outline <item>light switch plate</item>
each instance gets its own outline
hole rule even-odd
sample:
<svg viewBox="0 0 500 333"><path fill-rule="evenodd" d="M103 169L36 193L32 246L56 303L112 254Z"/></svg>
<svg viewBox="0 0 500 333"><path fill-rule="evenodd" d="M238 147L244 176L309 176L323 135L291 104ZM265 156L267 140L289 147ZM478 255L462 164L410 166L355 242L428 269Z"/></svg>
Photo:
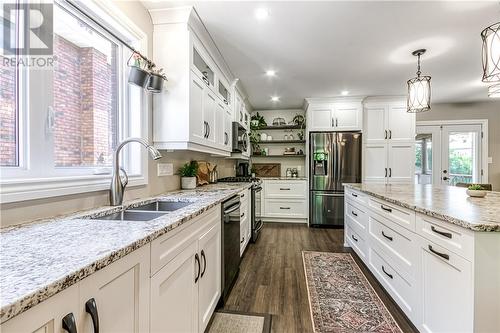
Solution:
<svg viewBox="0 0 500 333"><path fill-rule="evenodd" d="M160 176L169 176L173 175L173 164L171 163L158 163L157 166L157 175Z"/></svg>
<svg viewBox="0 0 500 333"><path fill-rule="evenodd" d="M492 157L488 157L488 162L489 164L493 163L493 161Z"/></svg>

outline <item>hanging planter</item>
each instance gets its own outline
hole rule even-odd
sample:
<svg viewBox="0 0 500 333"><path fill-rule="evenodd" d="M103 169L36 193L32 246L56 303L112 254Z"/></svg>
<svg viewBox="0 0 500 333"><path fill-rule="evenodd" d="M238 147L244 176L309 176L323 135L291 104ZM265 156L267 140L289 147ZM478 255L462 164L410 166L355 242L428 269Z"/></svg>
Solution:
<svg viewBox="0 0 500 333"><path fill-rule="evenodd" d="M147 91L154 93L160 93L162 90L164 81L167 81L167 79L163 72L162 68L158 70L154 70L154 66L153 65L152 71L150 75L149 80L146 87Z"/></svg>
<svg viewBox="0 0 500 333"><path fill-rule="evenodd" d="M148 85L150 77L150 73L146 69L142 68L144 66L145 62L141 55L136 52L131 55L132 56L128 59L127 64L130 68L129 76L128 79L128 83L136 85L145 89ZM134 62L133 65L129 65L132 58Z"/></svg>

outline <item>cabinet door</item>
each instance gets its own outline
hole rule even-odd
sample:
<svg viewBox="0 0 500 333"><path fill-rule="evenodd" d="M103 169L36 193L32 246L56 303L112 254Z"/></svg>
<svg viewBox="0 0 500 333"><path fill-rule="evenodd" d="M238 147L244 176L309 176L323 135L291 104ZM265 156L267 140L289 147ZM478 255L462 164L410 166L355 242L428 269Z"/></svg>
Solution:
<svg viewBox="0 0 500 333"><path fill-rule="evenodd" d="M191 72L190 75L190 90L189 94L190 122L190 140L193 142L202 144L205 142L206 138L205 139L206 127L204 121L203 109L204 107L204 90L207 86L198 76Z"/></svg>
<svg viewBox="0 0 500 333"><path fill-rule="evenodd" d="M195 255L197 252L197 241L193 239L193 242L175 257L156 274L151 279L151 332L160 332L187 333L198 332L198 313L196 310L198 307L198 283L194 281L198 273L198 264L195 260Z"/></svg>
<svg viewBox="0 0 500 333"><path fill-rule="evenodd" d="M415 145L411 143L396 143L390 142L388 145L387 155L388 163L388 183L413 183L415 175L414 173L415 161ZM370 164L366 165L370 168Z"/></svg>
<svg viewBox="0 0 500 333"><path fill-rule="evenodd" d="M387 130L389 131L388 136L389 141L394 142L406 142L415 140L415 114L406 112L406 106L402 105L389 105L387 112L387 120L388 118Z"/></svg>
<svg viewBox="0 0 500 333"><path fill-rule="evenodd" d="M79 325L78 288L77 284L62 291L54 296L13 318L1 324L0 331L3 333L44 333L48 332L53 333L67 333L62 326L62 321L65 316L69 314L74 316L76 324Z"/></svg>
<svg viewBox="0 0 500 333"><path fill-rule="evenodd" d="M199 332L204 332L209 322L221 295L221 224L218 220L206 233L199 238L198 245L201 263L201 270L199 284Z"/></svg>
<svg viewBox="0 0 500 333"><path fill-rule="evenodd" d="M339 105L335 105L334 110L335 130L340 131L362 130L362 109L361 104L341 104Z"/></svg>
<svg viewBox="0 0 500 333"><path fill-rule="evenodd" d="M215 119L216 125L216 131L215 135L217 147L218 146L221 148L225 147L225 128L226 106L224 102L218 99L216 105L216 115Z"/></svg>
<svg viewBox="0 0 500 333"><path fill-rule="evenodd" d="M309 127L310 131L329 130L331 131L334 130L333 117L333 113L334 113L332 105L316 105L314 106L310 106L307 111L309 116Z"/></svg>
<svg viewBox="0 0 500 333"><path fill-rule="evenodd" d="M206 86L204 90L203 111L203 118L207 125L207 134L206 143L209 143L211 145L216 145L217 123L216 117L217 111L217 99L214 93Z"/></svg>
<svg viewBox="0 0 500 333"><path fill-rule="evenodd" d="M104 332L149 332L149 300L150 246L146 245L114 263L84 279L80 283L81 328L79 332L90 333L94 332L91 316L85 312L85 305L87 301L93 298L97 306L100 330Z"/></svg>
<svg viewBox="0 0 500 333"><path fill-rule="evenodd" d="M365 143L370 144L374 143L378 144L383 143L387 139L387 135L386 110L386 106L365 106L363 118L364 122L364 131L363 135Z"/></svg>
<svg viewBox="0 0 500 333"><path fill-rule="evenodd" d="M363 161L364 167L364 181L367 182L385 183L387 180L387 144L383 143L379 144L364 144L364 157Z"/></svg>
<svg viewBox="0 0 500 333"><path fill-rule="evenodd" d="M473 332L473 310L474 302L472 292L473 284L471 272L471 263L457 255L421 238L420 255L422 267L421 273L422 313L422 319L418 329L422 332ZM441 254L449 257L446 259L431 251L435 251Z"/></svg>

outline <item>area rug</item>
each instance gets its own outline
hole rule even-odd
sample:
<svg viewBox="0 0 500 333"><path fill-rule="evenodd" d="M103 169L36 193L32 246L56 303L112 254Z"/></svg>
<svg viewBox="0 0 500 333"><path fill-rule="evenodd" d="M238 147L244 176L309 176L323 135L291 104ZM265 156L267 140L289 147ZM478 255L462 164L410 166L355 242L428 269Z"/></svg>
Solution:
<svg viewBox="0 0 500 333"><path fill-rule="evenodd" d="M392 316L373 289L357 264L349 253L334 253L302 251L313 328L315 333L324 333L328 332L343 333L371 332L384 333L398 333L402 332Z"/></svg>
<svg viewBox="0 0 500 333"><path fill-rule="evenodd" d="M249 313L219 310L215 312L208 329L206 333L271 333L271 316L268 314Z"/></svg>

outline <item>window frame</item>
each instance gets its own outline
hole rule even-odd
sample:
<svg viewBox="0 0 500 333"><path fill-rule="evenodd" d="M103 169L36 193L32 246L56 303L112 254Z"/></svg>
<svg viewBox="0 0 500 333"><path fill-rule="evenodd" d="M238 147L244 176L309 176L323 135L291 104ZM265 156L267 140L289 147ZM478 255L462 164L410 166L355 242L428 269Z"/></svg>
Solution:
<svg viewBox="0 0 500 333"><path fill-rule="evenodd" d="M52 86L53 70L48 74L41 70L32 72L21 69L19 77L24 86L19 88L18 134L18 166L6 166L0 168L0 201L4 203L44 198L104 190L109 188L111 176L111 167L55 167L53 158L43 158L44 150L53 155L54 146L53 137L47 139L45 135L47 114L43 111L53 105L52 96L36 106L28 104L41 102L32 95L38 93L31 88L34 82L38 84L49 81L46 86ZM117 58L119 71L118 80L118 143L131 135L149 139L149 97L143 92L132 87L126 83L126 47L107 32L103 35L119 46ZM148 50L147 35L141 30L111 2L85 0L72 2L92 18L105 26L112 33L141 51ZM121 151L121 163L129 173L129 186L148 185L148 162L147 153L137 145L129 145ZM67 1L57 0L57 4L102 34L103 29L73 8ZM131 98L139 97L140 110L133 110L129 102ZM139 126L131 126L136 123L137 117L141 118ZM39 163L44 159L50 163ZM46 140L35 140L42 137ZM42 88L39 94L43 94Z"/></svg>

